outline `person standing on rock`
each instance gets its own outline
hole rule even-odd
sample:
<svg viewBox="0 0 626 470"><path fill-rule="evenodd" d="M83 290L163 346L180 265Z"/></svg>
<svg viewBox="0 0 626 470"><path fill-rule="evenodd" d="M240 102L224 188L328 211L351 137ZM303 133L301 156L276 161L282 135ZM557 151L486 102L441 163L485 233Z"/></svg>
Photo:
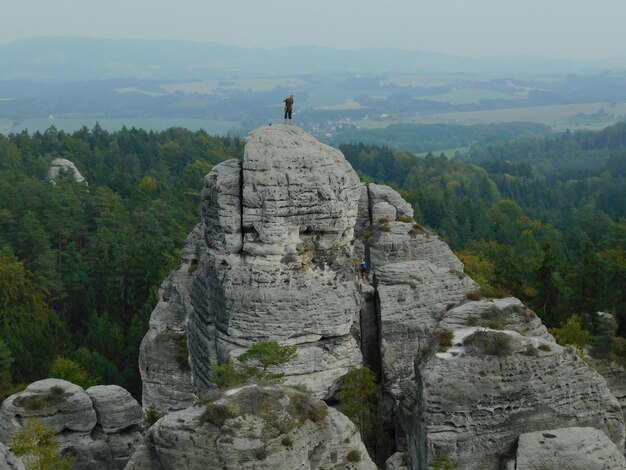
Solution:
<svg viewBox="0 0 626 470"><path fill-rule="evenodd" d="M291 124L292 115L294 104L294 97L295 96L291 95L283 101L284 105L284 118L285 124Z"/></svg>

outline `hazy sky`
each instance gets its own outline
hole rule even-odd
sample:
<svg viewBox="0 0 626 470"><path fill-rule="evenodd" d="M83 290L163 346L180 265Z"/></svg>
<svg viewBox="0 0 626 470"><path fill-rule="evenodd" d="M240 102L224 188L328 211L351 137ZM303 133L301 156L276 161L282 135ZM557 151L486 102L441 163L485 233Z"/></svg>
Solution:
<svg viewBox="0 0 626 470"><path fill-rule="evenodd" d="M342 48L394 47L469 56L516 54L570 58L599 58L626 57L626 0L305 0L3 0L0 10L0 44L26 37L58 35L84 36L114 38L175 39L218 42L228 45L274 47L298 45L314 45Z"/></svg>

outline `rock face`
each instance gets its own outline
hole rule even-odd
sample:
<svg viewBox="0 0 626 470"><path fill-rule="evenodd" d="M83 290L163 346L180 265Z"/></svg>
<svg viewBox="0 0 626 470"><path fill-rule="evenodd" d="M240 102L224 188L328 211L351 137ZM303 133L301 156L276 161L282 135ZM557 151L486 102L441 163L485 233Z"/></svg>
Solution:
<svg viewBox="0 0 626 470"><path fill-rule="evenodd" d="M69 160L61 158L56 158L51 162L48 173L48 178L51 183L56 184L60 174L63 172L66 172L74 176L75 182L88 184L85 179L76 167L74 163Z"/></svg>
<svg viewBox="0 0 626 470"><path fill-rule="evenodd" d="M587 357L585 359L606 381L611 392L617 399L621 405L625 420L626 422L626 369L619 364L605 360L600 360Z"/></svg>
<svg viewBox="0 0 626 470"><path fill-rule="evenodd" d="M188 236L181 253L181 266L170 274L162 284L159 290L159 299L150 319L149 328L140 345L139 366L142 379L142 394L144 403L157 405L161 411L177 410L191 405L195 398L191 383L191 372L188 360L187 335L187 326L189 315L192 310L190 289L197 272L199 261L206 249L203 238L204 227L200 223Z"/></svg>
<svg viewBox="0 0 626 470"><path fill-rule="evenodd" d="M425 260L392 263L379 268L375 271L380 307L381 358L385 389L393 395L395 399L399 399L403 384L413 373L413 362L419 350L427 347L439 319L447 309L465 299L466 293L475 287L474 282L459 271L452 270L447 267L439 267Z"/></svg>
<svg viewBox="0 0 626 470"><path fill-rule="evenodd" d="M573 470L622 470L626 468L626 460L612 441L600 430L593 428L574 427L527 433L522 434L519 438L516 466L516 470L535 470L545 468L565 468Z"/></svg>
<svg viewBox="0 0 626 470"><path fill-rule="evenodd" d="M297 127L274 126L260 129L248 136L243 163L233 160L217 165L207 177L203 198L204 238L208 253L200 260L197 278L192 288L193 311L189 318L188 339L194 386L198 389L212 388L210 365L235 357L256 341L275 340L281 343L298 345L298 357L284 368L288 384L303 384L320 397L327 397L335 390L337 380L353 367L361 364L362 358L353 330L359 314L360 300L353 270L351 241L356 218L360 184L356 175L340 152L317 141Z"/></svg>
<svg viewBox="0 0 626 470"><path fill-rule="evenodd" d="M85 391L91 399L96 412L97 420L105 434L111 434L119 432L132 426L140 426L143 417L143 413L141 408L135 399L122 387L115 385L101 385L91 387Z"/></svg>
<svg viewBox="0 0 626 470"><path fill-rule="evenodd" d="M248 137L243 161L230 160L216 166L205 178L201 222L189 238L182 257L182 267L165 281L139 356L144 386L144 406L155 403L164 410L179 410L156 423L128 468L202 468L198 455L220 456L223 468L343 468L345 449L328 450L337 430L298 420L306 429L316 429L313 446L289 444L309 432L299 430L282 442L265 417L254 413L245 403L263 403L269 393L283 408L272 410L282 417L292 400L291 392L249 387L221 397L207 407L189 407L197 395L213 390L211 365L235 358L255 342L271 340L297 346L297 356L281 368L288 385L304 385L316 398L332 399L348 369L366 364L380 377L379 427L401 452L388 461L387 467L426 470L443 454L459 463L459 468L514 468L514 452L522 434L557 428L590 427L602 432L621 450L624 444L624 420L618 400L626 397L619 369L608 371L606 381L569 350L559 347L534 313L515 298L471 300L478 292L476 283L463 273L463 265L443 241L413 220L413 209L395 190L381 185L363 185L339 151L321 144L296 126L270 126L258 129ZM372 270L363 282L355 269L363 256ZM233 408L246 410L245 416L229 417ZM227 415L216 422L216 409ZM280 446L293 447L293 458ZM193 433L201 428L202 445Z"/></svg>
<svg viewBox="0 0 626 470"><path fill-rule="evenodd" d="M620 449L624 441L624 425L621 408L601 376L587 366L574 352L558 346L537 319L515 299L503 299L490 306L484 301L468 303L447 313L439 325L454 335L448 348L434 341L416 364L415 386L404 394L402 424L408 437L408 448L413 469L426 469L438 455L446 455L457 461L461 468L497 468L501 463L499 455L511 454L520 434L527 432L557 427L588 426L604 431Z"/></svg>
<svg viewBox="0 0 626 470"><path fill-rule="evenodd" d="M92 387L85 392L81 387L60 379L45 379L31 384L23 391L9 397L3 402L0 414L0 441L6 444L10 443L29 418L35 418L54 429L57 434L57 440L62 451L71 451L77 458L73 468L112 470L124 468L140 439L139 427L142 417L141 407L133 397L123 388L113 385Z"/></svg>
<svg viewBox="0 0 626 470"><path fill-rule="evenodd" d="M239 469L304 470L325 468L376 469L375 464L371 461L355 427L345 416L310 396L294 389L280 386L263 386L249 385L229 390L203 406L196 406L167 415L150 428L144 442L128 464L127 470L150 469L205 469L210 468Z"/></svg>

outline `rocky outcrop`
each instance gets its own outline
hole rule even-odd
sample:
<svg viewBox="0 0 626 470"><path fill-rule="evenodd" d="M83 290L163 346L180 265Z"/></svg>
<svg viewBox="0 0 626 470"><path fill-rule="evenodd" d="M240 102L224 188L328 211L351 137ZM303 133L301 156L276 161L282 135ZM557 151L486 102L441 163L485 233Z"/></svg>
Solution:
<svg viewBox="0 0 626 470"><path fill-rule="evenodd" d="M340 450L325 453L327 437L336 431L320 427L314 448L305 446L309 461L291 461L271 435L259 435L258 426L269 430L267 420L252 413L215 423L214 411L232 412L226 394L207 407L186 408L195 397L213 389L212 366L235 358L255 342L269 340L297 346L297 356L280 369L288 385L303 385L318 398L331 399L347 370L365 363L380 377L379 427L401 452L387 462L387 467L425 470L442 454L458 462L461 468L496 468L513 464L520 434L555 428L586 426L603 432L621 449L624 442L624 419L616 396L624 397L619 371L608 371L606 381L572 352L557 345L538 317L515 298L468 301L468 294L479 292L477 284L463 273L463 264L433 231L414 222L412 208L395 190L381 185L363 185L338 150L321 144L296 126L267 126L252 133L247 140L243 161L229 160L216 166L206 177L202 200L202 221L187 242L181 268L165 281L142 348L140 364L144 381L144 405L155 403L165 410L185 409L161 419L133 459L132 468L194 467L198 455L219 456L246 468L263 468L284 458L295 468L341 467ZM246 388L232 393L261 404L270 389ZM361 281L355 269L363 256L372 269L369 278ZM286 407L291 401L290 392L274 399ZM232 423L251 429L243 438ZM202 428L202 445L192 433L195 428Z"/></svg>
<svg viewBox="0 0 626 470"><path fill-rule="evenodd" d="M10 442L27 418L36 417L44 424L52 427L57 434L64 431L89 432L95 427L97 420L96 414L91 400L81 387L59 379L45 379L31 384L23 391L8 397L2 404L2 425L0 438L1 442Z"/></svg>
<svg viewBox="0 0 626 470"><path fill-rule="evenodd" d="M421 349L426 348L438 322L448 308L457 304L465 299L467 292L475 288L475 283L461 272L445 267L440 267L424 260L390 263L375 270L380 308L381 359L385 390L391 393L395 399L399 399L406 380L413 375L415 357Z"/></svg>
<svg viewBox="0 0 626 470"><path fill-rule="evenodd" d="M50 164L48 174L48 178L51 183L56 184L57 180L62 173L66 172L72 175L75 181L79 183L83 183L87 184L85 179L76 167L74 163L69 160L61 158L54 158Z"/></svg>
<svg viewBox="0 0 626 470"><path fill-rule="evenodd" d="M142 417L141 407L133 397L124 389L115 385L90 387L87 391L76 385L60 379L45 379L31 384L23 391L9 397L3 402L0 414L0 441L9 444L30 418L35 418L54 429L61 451L71 451L76 457L74 469L94 469L111 470L124 468L140 439L139 427Z"/></svg>
<svg viewBox="0 0 626 470"><path fill-rule="evenodd" d="M624 441L624 424L621 409L601 376L587 366L575 353L556 344L531 312L524 308L514 299L495 301L490 310L484 302L472 302L449 312L441 322L452 335L449 345L442 346L442 340L434 339L429 348L417 362L414 389L407 389L402 402L402 423L408 438L408 448L412 469L426 469L439 455L446 455L457 461L461 468L498 468L502 458L513 451L521 433L557 427L587 426L602 430L620 449Z"/></svg>
<svg viewBox="0 0 626 470"><path fill-rule="evenodd" d="M127 470L150 469L205 469L209 468L273 470L354 469L376 469L367 452L353 424L343 415L325 404L297 390L285 387L249 385L228 390L209 402L167 415L150 428L144 442L128 464Z"/></svg>
<svg viewBox="0 0 626 470"><path fill-rule="evenodd" d="M211 363L229 361L256 341L271 340L298 346L298 356L285 367L286 383L307 386L317 397L327 397L335 391L337 382L350 368L361 364L362 358L354 329L358 322L360 303L353 266L351 241L357 214L357 204L361 187L356 175L340 152L319 142L297 127L274 126L259 129L248 137L243 162L233 160L217 165L207 177L203 198L204 238L208 252L200 260L192 295L193 306L188 331L189 348L194 386L198 389L211 389Z"/></svg>
<svg viewBox="0 0 626 470"><path fill-rule="evenodd" d="M571 427L520 434L516 462L516 470L533 470L559 468L566 468L572 470L622 470L626 468L626 460L614 443L600 430L587 427Z"/></svg>
<svg viewBox="0 0 626 470"><path fill-rule="evenodd" d="M130 427L135 427L140 425L143 417L143 413L141 408L135 399L122 387L115 385L101 385L91 387L85 391L92 401L96 414L98 424L101 426L104 433L111 434L119 432Z"/></svg>
<svg viewBox="0 0 626 470"><path fill-rule="evenodd" d="M194 404L195 396L192 386L191 371L188 359L187 334L187 322L192 309L190 289L196 275L199 262L206 250L204 242L204 227L199 223L187 238L181 253L181 264L179 268L168 275L159 290L159 299L150 319L149 328L141 343L139 357L139 367L142 379L142 395L144 404L151 404L156 406L162 411L178 410Z"/></svg>
<svg viewBox="0 0 626 470"><path fill-rule="evenodd" d="M621 405L625 420L626 422L626 369L621 365L609 360L586 357L585 359L591 367L593 367L605 380L612 394L614 395Z"/></svg>

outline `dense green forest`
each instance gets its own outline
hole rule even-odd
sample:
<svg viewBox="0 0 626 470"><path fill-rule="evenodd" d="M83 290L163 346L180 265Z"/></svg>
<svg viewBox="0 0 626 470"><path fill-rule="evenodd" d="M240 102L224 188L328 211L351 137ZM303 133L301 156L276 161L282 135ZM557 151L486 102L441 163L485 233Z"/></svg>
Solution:
<svg viewBox="0 0 626 470"><path fill-rule="evenodd" d="M158 287L166 275L179 261L179 249L190 230L199 220L199 197L205 175L215 163L241 155L243 146L239 139L212 137L205 133L174 129L157 133L134 129L108 133L97 125L91 130L85 128L70 135L52 128L43 133L21 133L0 138L0 369L5 372L0 378L0 394L7 394L11 387L48 376L51 370L57 374L77 373L89 383L117 383L140 395L140 383L137 362L139 344L146 330L150 313L155 304ZM76 183L68 173L54 186L47 177L50 161L57 156L73 160L89 184Z"/></svg>
<svg viewBox="0 0 626 470"><path fill-rule="evenodd" d="M50 375L75 378L78 383L119 383L137 396L141 393L137 362L138 351L161 281L178 263L179 249L199 217L199 197L203 177L215 163L242 155L243 143L239 138L216 137L175 127L162 133L126 128L112 134L97 126L69 134L50 127L47 131L0 136L0 392L4 396L21 385ZM626 332L626 124L619 124L600 131L526 137L499 144L479 144L451 159L430 154L423 157L382 146L355 144L339 146L363 179L393 185L412 203L419 223L433 227L464 261L467 271L490 292L508 292L525 301L551 327L561 326L574 315L597 337ZM52 186L47 177L50 161L58 156L74 161L89 185L77 183L67 174ZM599 325L592 313L601 310L614 314L620 325ZM626 356L624 343L613 339L609 348L598 343L596 348Z"/></svg>
<svg viewBox="0 0 626 470"><path fill-rule="evenodd" d="M541 137L528 137L498 145L475 146L467 153L450 160L444 155L417 158L407 152L396 152L387 148L360 144L339 146L364 179L389 184L397 188L414 207L417 221L434 228L451 246L463 260L469 273L484 286L513 294L537 312L548 326L557 327L573 315L582 315L584 325L593 331L595 312L604 311L614 314L619 323L619 335L626 334L626 154L626 123L620 123L599 132L571 132Z"/></svg>

